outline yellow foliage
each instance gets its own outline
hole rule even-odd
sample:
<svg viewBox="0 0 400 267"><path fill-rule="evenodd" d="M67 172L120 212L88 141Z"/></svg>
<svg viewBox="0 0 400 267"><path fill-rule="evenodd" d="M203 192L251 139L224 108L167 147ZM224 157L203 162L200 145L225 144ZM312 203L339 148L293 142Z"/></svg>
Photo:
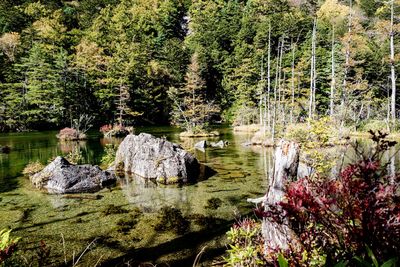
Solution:
<svg viewBox="0 0 400 267"><path fill-rule="evenodd" d="M338 0L327 0L320 8L317 12L317 15L318 19L321 19L326 21L334 25L339 25L345 21L349 13L349 7L345 5L338 3Z"/></svg>
<svg viewBox="0 0 400 267"><path fill-rule="evenodd" d="M103 48L99 47L97 44L86 39L82 39L76 48L75 65L79 68L86 70L90 72L101 71L108 63L109 57L105 56Z"/></svg>
<svg viewBox="0 0 400 267"><path fill-rule="evenodd" d="M32 25L34 29L37 33L39 37L50 40L56 42L60 42L63 38L63 33L67 32L66 31L66 27L63 24L61 20L62 19L62 15L61 11L57 10L59 11L54 12L51 17L45 17L41 18L33 23Z"/></svg>
<svg viewBox="0 0 400 267"><path fill-rule="evenodd" d="M14 61L15 57L16 50L18 46L19 44L20 46L20 37L19 33L13 32L9 32L11 33L4 33L0 38L0 48L3 52L9 59L10 61Z"/></svg>

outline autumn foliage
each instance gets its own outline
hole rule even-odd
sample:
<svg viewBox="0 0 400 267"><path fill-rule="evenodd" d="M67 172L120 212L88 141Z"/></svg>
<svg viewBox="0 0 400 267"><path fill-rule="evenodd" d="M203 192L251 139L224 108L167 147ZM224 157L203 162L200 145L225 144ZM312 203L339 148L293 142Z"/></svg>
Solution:
<svg viewBox="0 0 400 267"><path fill-rule="evenodd" d="M279 251L273 258L277 258L279 253L283 253L291 265L302 266L312 266L333 265L340 261L350 263L356 258L367 258L373 255L379 262L400 255L400 199L399 190L400 174L391 175L387 174L387 165L381 160L389 148L397 143L385 139L388 134L371 132L374 143L374 149L369 153L359 153L360 160L347 166L335 180L321 177L315 179L303 178L288 184L284 200L276 206L271 206L268 212L261 211L257 213L272 218L280 223L288 222L295 235L289 251ZM355 150L360 151L359 146L355 145Z"/></svg>

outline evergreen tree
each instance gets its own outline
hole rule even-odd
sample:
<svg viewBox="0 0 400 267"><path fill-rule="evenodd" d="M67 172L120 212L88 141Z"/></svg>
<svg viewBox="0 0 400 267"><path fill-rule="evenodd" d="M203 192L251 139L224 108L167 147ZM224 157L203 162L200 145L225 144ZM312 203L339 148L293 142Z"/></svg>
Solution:
<svg viewBox="0 0 400 267"><path fill-rule="evenodd" d="M205 87L205 82L200 73L200 68L198 60L198 53L193 53L191 60L186 76L186 86L179 88L177 91L171 90L171 98L175 104L175 108L173 114L173 122L189 132L196 133L201 132L207 129L208 124L211 120L213 115L215 115L219 111L217 107L213 102L207 101Z"/></svg>

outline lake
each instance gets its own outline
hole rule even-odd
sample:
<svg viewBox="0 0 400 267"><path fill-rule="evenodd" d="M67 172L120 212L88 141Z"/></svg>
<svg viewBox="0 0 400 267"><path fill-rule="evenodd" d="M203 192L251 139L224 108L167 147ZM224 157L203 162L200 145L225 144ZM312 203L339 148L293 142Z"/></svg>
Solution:
<svg viewBox="0 0 400 267"><path fill-rule="evenodd" d="M224 149L211 148L203 152L192 149L196 139L179 139L179 130L169 127L136 128L136 133L147 132L157 136L164 136L190 150L203 163L214 169L218 173L206 180L186 186L165 186L156 184L138 177L126 177L119 180L117 186L111 189L106 189L94 194L98 199L76 198L66 198L60 195L50 195L33 188L27 178L21 176L21 172L27 163L38 160L45 164L57 155L65 155L79 147L85 163L100 164L106 143L119 143L119 139L105 139L95 132L91 132L87 141L76 143L60 143L56 137L56 131L7 134L0 135L0 145L11 146L11 154L0 154L0 229L11 228L14 236L22 237L19 245L21 266L31 262L44 261L43 266L59 266L66 262L70 265L76 264L80 266L122 266L125 261L134 264L138 262L167 263L171 266L191 266L196 256L204 246L208 246L202 258L206 261L224 253L226 241L224 235L236 218L252 213L252 207L245 199L262 196L266 190L268 171L272 165L272 149L242 147L242 144L250 139L249 135L233 135L230 129L220 129L222 135L214 140L227 140L231 144ZM190 224L187 232L178 234L173 231L161 231L158 226L163 207L178 208ZM219 207L210 207L208 200L221 199ZM46 251L50 256L41 257Z"/></svg>

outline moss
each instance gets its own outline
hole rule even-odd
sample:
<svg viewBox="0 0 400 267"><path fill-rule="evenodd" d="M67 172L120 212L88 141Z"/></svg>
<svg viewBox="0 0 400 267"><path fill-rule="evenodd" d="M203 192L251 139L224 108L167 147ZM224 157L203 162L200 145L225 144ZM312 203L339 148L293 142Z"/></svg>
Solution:
<svg viewBox="0 0 400 267"><path fill-rule="evenodd" d="M176 176L172 176L174 177L170 177L167 179L167 183L170 184L175 184L180 182L180 178Z"/></svg>
<svg viewBox="0 0 400 267"><path fill-rule="evenodd" d="M206 209L211 209L215 210L219 208L221 206L222 202L223 201L219 198L211 197L213 198L211 198L207 200L207 204L205 206Z"/></svg>
<svg viewBox="0 0 400 267"><path fill-rule="evenodd" d="M108 204L102 212L103 215L106 216L113 214L117 214L128 213L128 210L125 209L119 206L116 206L112 204L109 205Z"/></svg>
<svg viewBox="0 0 400 267"><path fill-rule="evenodd" d="M156 181L158 182L156 183L165 184L166 184L166 178L164 177L158 177Z"/></svg>
<svg viewBox="0 0 400 267"><path fill-rule="evenodd" d="M180 210L176 208L170 207L164 207L160 209L160 213L158 217L158 221L155 226L155 230L160 231L168 231L170 230L178 234L182 234L186 232L189 228L190 224L188 220L184 218Z"/></svg>

